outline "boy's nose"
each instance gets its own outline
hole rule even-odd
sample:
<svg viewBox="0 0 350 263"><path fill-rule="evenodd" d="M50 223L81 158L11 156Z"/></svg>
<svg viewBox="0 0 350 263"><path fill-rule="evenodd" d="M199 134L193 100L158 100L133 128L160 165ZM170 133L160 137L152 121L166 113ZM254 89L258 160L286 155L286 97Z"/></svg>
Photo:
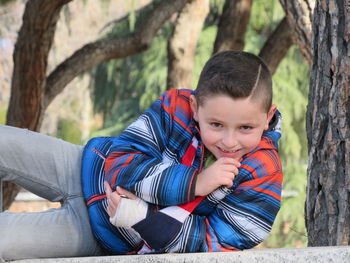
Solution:
<svg viewBox="0 0 350 263"><path fill-rule="evenodd" d="M226 150L230 150L235 148L237 144L237 140L235 134L231 133L226 133L223 138L222 141L223 145L225 146Z"/></svg>

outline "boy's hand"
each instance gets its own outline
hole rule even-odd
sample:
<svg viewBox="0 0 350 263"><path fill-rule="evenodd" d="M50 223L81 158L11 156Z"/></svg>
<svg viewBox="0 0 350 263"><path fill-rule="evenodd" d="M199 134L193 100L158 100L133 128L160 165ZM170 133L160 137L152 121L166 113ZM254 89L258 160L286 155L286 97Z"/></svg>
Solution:
<svg viewBox="0 0 350 263"><path fill-rule="evenodd" d="M118 186L117 187L116 191L112 191L112 190L108 182L104 182L104 184L106 195L108 201L107 212L110 217L113 217L115 214L120 202L121 198L125 197L131 199L136 199L137 197L135 195L128 191Z"/></svg>
<svg viewBox="0 0 350 263"><path fill-rule="evenodd" d="M235 159L223 157L224 158L220 158L207 168L202 171L197 177L195 192L195 196L205 196L212 192L221 186L231 187L233 183L233 180L238 173L238 167L240 167L240 163Z"/></svg>
<svg viewBox="0 0 350 263"><path fill-rule="evenodd" d="M121 227L129 229L135 224L145 218L148 212L148 205L147 203L130 192L118 186L117 187L116 191L113 192L108 182L104 182L104 184L106 195L108 201L107 212L109 216L110 223L117 227Z"/></svg>

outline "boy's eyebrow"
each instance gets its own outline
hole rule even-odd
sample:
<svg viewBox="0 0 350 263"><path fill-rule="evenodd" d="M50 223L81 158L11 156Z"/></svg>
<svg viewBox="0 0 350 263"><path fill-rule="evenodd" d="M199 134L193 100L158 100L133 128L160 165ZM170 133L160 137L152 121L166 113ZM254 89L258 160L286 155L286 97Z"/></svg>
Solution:
<svg viewBox="0 0 350 263"><path fill-rule="evenodd" d="M256 120L244 120L241 122L237 124L240 126L252 126L256 125L258 121ZM207 121L214 122L226 123L228 121L219 119L218 118L214 116L215 117L206 117Z"/></svg>
<svg viewBox="0 0 350 263"><path fill-rule="evenodd" d="M214 116L208 116L205 118L209 121L212 121L223 122L223 120L221 120Z"/></svg>
<svg viewBox="0 0 350 263"><path fill-rule="evenodd" d="M258 119L252 120L248 119L250 120L245 120L241 122L244 124L255 124L259 122L259 120Z"/></svg>

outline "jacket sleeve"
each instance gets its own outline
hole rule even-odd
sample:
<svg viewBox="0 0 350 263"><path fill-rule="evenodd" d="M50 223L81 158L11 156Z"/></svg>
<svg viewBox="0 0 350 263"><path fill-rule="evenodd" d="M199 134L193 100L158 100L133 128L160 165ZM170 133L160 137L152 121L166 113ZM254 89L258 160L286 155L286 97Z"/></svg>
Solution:
<svg viewBox="0 0 350 263"><path fill-rule="evenodd" d="M267 237L270 231L280 206L282 181L282 173L280 169L273 170L261 163L252 170L248 163L253 159L249 159L243 164L232 188L230 188L231 192L214 207L211 213L207 215L191 214L184 223L180 232L174 240L164 250L168 252L185 252L208 251L210 252L239 250L251 248L257 245Z"/></svg>
<svg viewBox="0 0 350 263"><path fill-rule="evenodd" d="M170 96L167 92L152 104L150 108L133 123L119 136L115 146L111 147L110 152L107 157L105 165L106 180L114 187L118 185L134 193L147 202L163 206L176 205L182 203L186 203L194 199L195 182L198 170L179 163L179 157L174 155L172 149L182 149L177 152L177 155L182 156L184 151L189 145L178 145L182 141L177 139L181 135L181 129L174 124L172 115L168 114L175 103L176 96Z"/></svg>

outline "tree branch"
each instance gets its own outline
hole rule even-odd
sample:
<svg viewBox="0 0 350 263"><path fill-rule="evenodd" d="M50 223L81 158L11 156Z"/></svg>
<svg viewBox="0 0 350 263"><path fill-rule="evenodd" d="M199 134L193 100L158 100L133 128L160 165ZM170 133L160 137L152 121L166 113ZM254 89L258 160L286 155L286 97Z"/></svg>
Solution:
<svg viewBox="0 0 350 263"><path fill-rule="evenodd" d="M189 0L164 0L157 3L155 7L147 16L143 21L138 21L135 32L129 36L110 39L105 39L90 43L84 46L63 62L47 77L47 85L45 91L45 97L44 106L47 107L50 103L64 88L70 81L80 74L90 69L104 61L114 58L121 58L133 55L143 51L147 49L158 31L169 18L175 13L180 11Z"/></svg>
<svg viewBox="0 0 350 263"><path fill-rule="evenodd" d="M314 0L300 0L296 1L286 0L280 0L281 5L285 11L288 22L292 31L293 35L292 35L294 43L298 45L303 55L310 65L312 61L312 24L313 8Z"/></svg>
<svg viewBox="0 0 350 263"><path fill-rule="evenodd" d="M272 74L274 74L278 66L281 61L286 55L289 49L293 45L292 33L286 17L284 17L265 43L259 54L259 55L265 62L269 68Z"/></svg>
<svg viewBox="0 0 350 263"><path fill-rule="evenodd" d="M225 3L222 15L221 15L218 27L218 31L214 45L213 53L225 50L243 50L244 46L244 38L246 30L246 26L248 25L249 21L252 4L252 0L226 0Z"/></svg>

